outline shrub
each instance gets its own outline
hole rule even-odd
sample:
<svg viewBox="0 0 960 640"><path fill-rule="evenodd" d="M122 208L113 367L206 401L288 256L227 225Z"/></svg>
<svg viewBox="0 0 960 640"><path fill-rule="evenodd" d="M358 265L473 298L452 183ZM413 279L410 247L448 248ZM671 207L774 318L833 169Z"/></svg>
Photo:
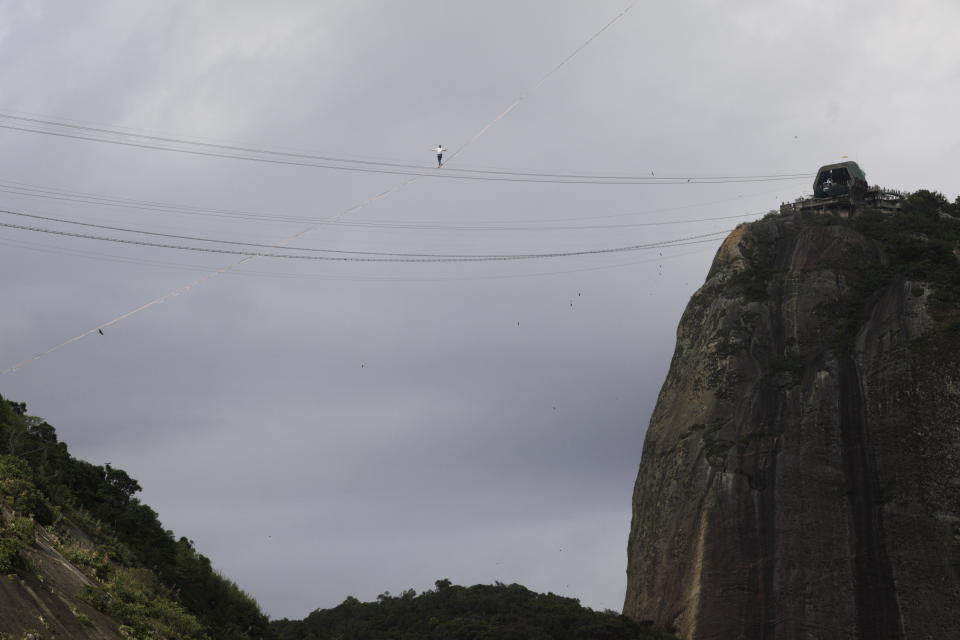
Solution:
<svg viewBox="0 0 960 640"><path fill-rule="evenodd" d="M100 611L118 618L126 626L131 629L133 637L147 637L176 638L180 640L208 640L204 627L198 619L187 612L158 581L151 571L143 569L120 568L116 570L110 580L102 584L100 588L85 587L83 597Z"/></svg>
<svg viewBox="0 0 960 640"><path fill-rule="evenodd" d="M40 496L32 481L32 474L29 467L25 461L16 457L3 454L0 458L0 496L7 505L16 511L32 514L40 501Z"/></svg>
<svg viewBox="0 0 960 640"><path fill-rule="evenodd" d="M19 553L22 546L14 539L3 536L0 539L0 573L7 574L14 572L19 564Z"/></svg>
<svg viewBox="0 0 960 640"><path fill-rule="evenodd" d="M93 575L103 580L109 577L111 570L111 566L105 555L96 550L86 548L79 545L74 544L61 547L60 550L63 555L74 564L78 566L90 569Z"/></svg>
<svg viewBox="0 0 960 640"><path fill-rule="evenodd" d="M34 544L36 537L36 527L35 523L31 518L18 516L13 518L6 526L6 532L16 540L20 542L22 545L27 546Z"/></svg>

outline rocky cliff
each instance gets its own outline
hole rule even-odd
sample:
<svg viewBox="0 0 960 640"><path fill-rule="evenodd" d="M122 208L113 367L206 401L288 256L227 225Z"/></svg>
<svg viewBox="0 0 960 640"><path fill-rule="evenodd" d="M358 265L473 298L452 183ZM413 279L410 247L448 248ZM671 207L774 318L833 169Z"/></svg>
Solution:
<svg viewBox="0 0 960 640"><path fill-rule="evenodd" d="M956 209L937 194L919 192L898 212L854 211L852 216L779 214L736 228L722 244L704 286L693 296L679 324L675 354L648 428L634 495L628 555L628 585L624 613L675 628L683 639L756 640L859 638L870 640L952 638L960 627L960 231L960 221L943 212Z"/></svg>

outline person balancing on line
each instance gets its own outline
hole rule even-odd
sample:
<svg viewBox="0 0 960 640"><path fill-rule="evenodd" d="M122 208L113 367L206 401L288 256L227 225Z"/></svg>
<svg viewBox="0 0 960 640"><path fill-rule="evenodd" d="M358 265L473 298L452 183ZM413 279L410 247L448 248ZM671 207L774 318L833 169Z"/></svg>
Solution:
<svg viewBox="0 0 960 640"><path fill-rule="evenodd" d="M438 168L442 167L442 156L443 152L447 150L441 144L432 150L437 153Z"/></svg>

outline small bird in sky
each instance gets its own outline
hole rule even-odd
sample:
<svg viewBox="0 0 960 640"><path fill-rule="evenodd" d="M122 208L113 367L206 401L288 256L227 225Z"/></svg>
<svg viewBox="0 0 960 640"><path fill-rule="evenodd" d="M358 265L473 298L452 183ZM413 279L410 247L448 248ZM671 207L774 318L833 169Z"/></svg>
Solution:
<svg viewBox="0 0 960 640"><path fill-rule="evenodd" d="M98 331L101 336L104 335L104 334L102 330L103 329L98 329Z"/></svg>

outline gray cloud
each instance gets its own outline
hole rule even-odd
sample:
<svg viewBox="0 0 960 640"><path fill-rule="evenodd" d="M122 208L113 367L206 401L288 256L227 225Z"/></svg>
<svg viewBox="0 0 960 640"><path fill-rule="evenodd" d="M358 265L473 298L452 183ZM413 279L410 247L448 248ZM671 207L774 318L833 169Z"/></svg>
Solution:
<svg viewBox="0 0 960 640"><path fill-rule="evenodd" d="M466 265L322 264L257 260L55 353L0 379L0 391L50 420L77 456L127 468L168 527L187 537L276 616L299 617L352 596L427 587L443 576L465 584L498 579L578 597L590 606L620 608L630 496L646 423L668 365L680 312L705 275L716 244L566 260ZM436 143L456 149L625 6L625 2L257 3L0 3L0 110L146 132L372 159L430 164ZM859 160L871 181L902 188L937 188L953 198L960 189L955 170L958 46L947 30L958 22L955 3L854 2L829 13L808 2L723 3L640 3L455 160L461 166L561 172L727 175L813 170L846 154ZM403 181L394 176L275 166L111 146L1 130L0 179L197 206L330 217ZM230 263L231 259L0 230L4 311L0 316L0 367L15 363ZM601 223L678 221L766 211L809 190L808 181L728 185L584 186L459 182L424 178L347 217L356 221L530 222L575 218ZM322 227L296 242L327 248L450 253L569 250L634 244L723 230L736 220L666 226L527 232ZM304 228L300 225L91 206L0 193L0 208L156 231L275 243Z"/></svg>

